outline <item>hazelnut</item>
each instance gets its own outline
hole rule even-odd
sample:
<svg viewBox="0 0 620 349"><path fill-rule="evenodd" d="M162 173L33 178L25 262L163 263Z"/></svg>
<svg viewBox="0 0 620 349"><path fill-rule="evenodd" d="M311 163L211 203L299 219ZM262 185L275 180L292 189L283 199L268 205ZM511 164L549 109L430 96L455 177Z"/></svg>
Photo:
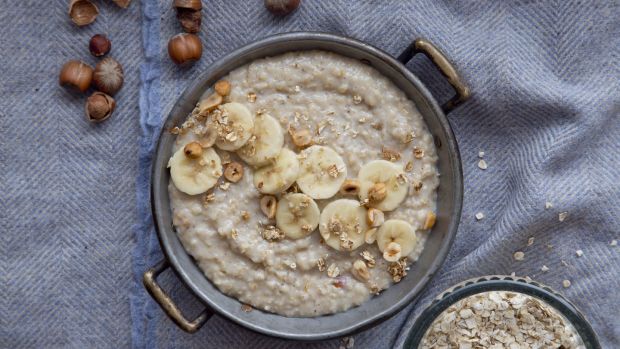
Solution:
<svg viewBox="0 0 620 349"><path fill-rule="evenodd" d="M301 0L264 0L265 7L273 14L279 16L283 16L288 14L292 12L298 8L300 4Z"/></svg>
<svg viewBox="0 0 620 349"><path fill-rule="evenodd" d="M371 228L365 232L364 239L364 241L368 244L373 244L376 240L376 235L378 231L378 228Z"/></svg>
<svg viewBox="0 0 620 349"><path fill-rule="evenodd" d="M384 222L385 218L384 214L381 210L374 208L370 208L367 212L367 221L368 223L372 228L381 226Z"/></svg>
<svg viewBox="0 0 620 349"><path fill-rule="evenodd" d="M368 193L368 198L370 202L372 202L376 203L381 201L384 200L387 195L387 189L385 184L383 183L375 183Z"/></svg>
<svg viewBox="0 0 620 349"><path fill-rule="evenodd" d="M123 70L121 64L114 59L109 57L102 59L96 66L93 77L93 82L96 88L100 91L108 94L113 95L120 90L123 84L124 80Z"/></svg>
<svg viewBox="0 0 620 349"><path fill-rule="evenodd" d="M100 57L106 55L111 49L111 43L109 39L105 35L101 34L96 34L90 39L89 44L89 49L92 55L96 57Z"/></svg>
<svg viewBox="0 0 620 349"><path fill-rule="evenodd" d="M131 1L132 0L113 0L113 2L117 5L122 8L126 8L130 5Z"/></svg>
<svg viewBox="0 0 620 349"><path fill-rule="evenodd" d="M174 0L173 5L174 7L178 9L180 8L189 9L193 10L198 11L202 9L202 1L200 0Z"/></svg>
<svg viewBox="0 0 620 349"><path fill-rule="evenodd" d="M353 275L359 280L363 282L368 281L370 277L370 274L368 270L367 266L365 262L361 260L358 260L353 263L352 271L351 269Z"/></svg>
<svg viewBox="0 0 620 349"><path fill-rule="evenodd" d="M181 26L185 32L190 33L197 33L200 31L201 21L201 12L189 9L181 8L177 8L177 18Z"/></svg>
<svg viewBox="0 0 620 349"><path fill-rule="evenodd" d="M214 93L199 102L199 114L202 116L207 116L208 113L216 108L221 104L222 104L223 100L222 96L216 93Z"/></svg>
<svg viewBox="0 0 620 349"><path fill-rule="evenodd" d="M202 52L202 45L198 36L186 33L182 33L174 36L169 40L168 47L168 53L173 62L180 65L189 62L195 61L201 58Z"/></svg>
<svg viewBox="0 0 620 349"><path fill-rule="evenodd" d="M297 130L293 127L289 127L288 131L295 146L301 148L305 148L313 144L312 136L310 131L306 129Z"/></svg>
<svg viewBox="0 0 620 349"><path fill-rule="evenodd" d="M59 84L64 87L73 88L81 92L85 92L90 86L93 76L93 68L83 62L76 60L71 60L64 64L59 75Z"/></svg>
<svg viewBox="0 0 620 349"><path fill-rule="evenodd" d="M219 80L221 81L216 82L214 86L214 89L217 94L224 97L229 95L231 90L231 85L228 81L224 80Z"/></svg>
<svg viewBox="0 0 620 349"><path fill-rule="evenodd" d="M229 182L236 183L243 177L243 173L244 173L243 167L240 163L236 162L231 162L225 165L224 176Z"/></svg>
<svg viewBox="0 0 620 349"><path fill-rule="evenodd" d="M190 142L184 146L184 153L188 158L195 159L201 157L203 151L201 146L200 143L196 142Z"/></svg>
<svg viewBox="0 0 620 349"><path fill-rule="evenodd" d="M69 4L69 15L71 19L76 25L80 26L84 26L94 22L99 12L97 6L88 0L71 0Z"/></svg>
<svg viewBox="0 0 620 349"><path fill-rule="evenodd" d="M356 179L349 179L345 180L340 189L340 194L345 195L356 195L359 193L360 187L360 182Z"/></svg>
<svg viewBox="0 0 620 349"><path fill-rule="evenodd" d="M423 229L430 229L435 225L436 221L436 215L434 212L430 211L427 212L427 217L426 217Z"/></svg>
<svg viewBox="0 0 620 349"><path fill-rule="evenodd" d="M401 255L401 245L395 242L390 242L386 247L383 254L383 257L386 261L391 262L396 262L400 259Z"/></svg>
<svg viewBox="0 0 620 349"><path fill-rule="evenodd" d="M110 96L104 93L100 92L95 92L90 96L88 97L86 102L85 111L87 117L89 121L96 123L101 122L105 120L110 117L113 112L115 108L115 103L114 99Z"/></svg>
<svg viewBox="0 0 620 349"><path fill-rule="evenodd" d="M265 214L266 218L272 219L275 217L277 204L277 200L274 196L268 195L261 197L260 204L261 211Z"/></svg>

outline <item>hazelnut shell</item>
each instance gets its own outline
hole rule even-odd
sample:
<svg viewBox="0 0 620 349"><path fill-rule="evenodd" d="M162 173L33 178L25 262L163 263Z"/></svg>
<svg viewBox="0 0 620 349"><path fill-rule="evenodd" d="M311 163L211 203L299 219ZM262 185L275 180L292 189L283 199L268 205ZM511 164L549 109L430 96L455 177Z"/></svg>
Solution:
<svg viewBox="0 0 620 349"><path fill-rule="evenodd" d="M85 92L89 87L93 78L93 68L83 62L76 60L70 60L62 66L59 78L59 83L61 86L75 89L81 92Z"/></svg>
<svg viewBox="0 0 620 349"><path fill-rule="evenodd" d="M202 1L200 0L174 0L173 5L176 8L182 8L194 10L198 11L202 9Z"/></svg>
<svg viewBox="0 0 620 349"><path fill-rule="evenodd" d="M185 32L190 33L197 33L200 31L201 21L201 12L189 9L179 8L177 11L177 18L181 26Z"/></svg>
<svg viewBox="0 0 620 349"><path fill-rule="evenodd" d="M113 95L121 89L124 81L124 76L122 66L115 59L108 57L102 60L96 65L93 77L93 84L95 85L96 89L109 95Z"/></svg>
<svg viewBox="0 0 620 349"><path fill-rule="evenodd" d="M130 5L131 1L132 0L113 0L115 4L122 8L126 8Z"/></svg>
<svg viewBox="0 0 620 349"><path fill-rule="evenodd" d="M113 112L115 108L115 103L114 99L110 96L104 93L100 92L95 92L90 96L89 96L86 102L85 108L85 112L88 120L92 122L97 123L104 121L110 117Z"/></svg>
<svg viewBox="0 0 620 349"><path fill-rule="evenodd" d="M94 22L96 18L99 13L97 6L88 0L71 0L69 4L69 15L71 19L76 25L80 26L84 26Z"/></svg>

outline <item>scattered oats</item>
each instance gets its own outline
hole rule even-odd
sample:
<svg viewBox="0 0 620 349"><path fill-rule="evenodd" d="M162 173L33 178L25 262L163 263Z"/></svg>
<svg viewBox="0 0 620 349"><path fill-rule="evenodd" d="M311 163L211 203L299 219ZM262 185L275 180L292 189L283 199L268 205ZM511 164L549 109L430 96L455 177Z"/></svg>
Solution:
<svg viewBox="0 0 620 349"><path fill-rule="evenodd" d="M248 102L253 103L256 101L257 95L253 92L251 92L247 94L247 98Z"/></svg>
<svg viewBox="0 0 620 349"><path fill-rule="evenodd" d="M328 173L330 177L335 178L337 178L338 177L340 172L336 164L332 164L334 165L329 166L327 170L327 174Z"/></svg>
<svg viewBox="0 0 620 349"><path fill-rule="evenodd" d="M423 183L419 181L414 181L413 184L413 189L417 192L419 192L423 186Z"/></svg>
<svg viewBox="0 0 620 349"><path fill-rule="evenodd" d="M244 221L248 221L250 218L250 213L247 211L242 211L241 213L241 217Z"/></svg>
<svg viewBox="0 0 620 349"><path fill-rule="evenodd" d="M568 212L564 211L566 212L563 212L559 213L558 218L560 222L563 222L568 216Z"/></svg>
<svg viewBox="0 0 620 349"><path fill-rule="evenodd" d="M488 167L486 161L483 159L481 159L478 163L478 167L483 170L486 170Z"/></svg>
<svg viewBox="0 0 620 349"><path fill-rule="evenodd" d="M613 239L610 243L610 246L616 246L618 245L618 241L614 239L614 241Z"/></svg>
<svg viewBox="0 0 620 349"><path fill-rule="evenodd" d="M562 281L562 284L564 288L569 288L571 285L571 281L566 279Z"/></svg>
<svg viewBox="0 0 620 349"><path fill-rule="evenodd" d="M241 310L247 313L251 312L253 309L254 308L249 305L245 304L244 304L241 306Z"/></svg>
<svg viewBox="0 0 620 349"><path fill-rule="evenodd" d="M550 269L545 265L544 264L541 268L542 273L543 272L546 272Z"/></svg>
<svg viewBox="0 0 620 349"><path fill-rule="evenodd" d="M524 252L520 251L518 251L513 254L513 258L517 261L521 261L523 260L525 256Z"/></svg>
<svg viewBox="0 0 620 349"><path fill-rule="evenodd" d="M337 267L335 263L333 263L328 267L327 272L328 277L333 278L337 277L338 276L340 272L338 267Z"/></svg>
<svg viewBox="0 0 620 349"><path fill-rule="evenodd" d="M476 213L475 217L477 220L481 220L485 217L483 213L481 212L477 212L479 213Z"/></svg>
<svg viewBox="0 0 620 349"><path fill-rule="evenodd" d="M231 231L231 238L234 240L236 240L238 236L238 234L237 230L233 229Z"/></svg>
<svg viewBox="0 0 620 349"><path fill-rule="evenodd" d="M396 283L400 281L403 277L407 275L407 257L401 257L397 262L393 262L389 264L388 269L388 271L392 277L393 281Z"/></svg>
<svg viewBox="0 0 620 349"><path fill-rule="evenodd" d="M407 172L411 172L413 169L413 163L412 161L408 161L405 166L404 169Z"/></svg>
<svg viewBox="0 0 620 349"><path fill-rule="evenodd" d="M415 137L415 135L413 131L410 132L408 132L405 136L405 140L404 138L403 143L407 144L411 142L412 142Z"/></svg>
<svg viewBox="0 0 620 349"><path fill-rule="evenodd" d="M294 87L294 91L296 92L300 92L301 90L300 86L299 85L295 85Z"/></svg>
<svg viewBox="0 0 620 349"><path fill-rule="evenodd" d="M356 104L356 105L361 103L362 101L362 97L358 95L354 95L353 98L353 103Z"/></svg>
<svg viewBox="0 0 620 349"><path fill-rule="evenodd" d="M203 206L207 206L208 204L209 203L214 201L215 199L215 194L211 192L204 195L202 199Z"/></svg>
<svg viewBox="0 0 620 349"><path fill-rule="evenodd" d="M527 246L532 246L534 243L535 239L533 236L528 238Z"/></svg>
<svg viewBox="0 0 620 349"><path fill-rule="evenodd" d="M424 157L424 150L417 147L415 147L413 151L416 159L420 159Z"/></svg>
<svg viewBox="0 0 620 349"><path fill-rule="evenodd" d="M397 161L401 158L401 154L396 151L391 149L384 146L382 148L382 155L383 159L393 162Z"/></svg>
<svg viewBox="0 0 620 349"><path fill-rule="evenodd" d="M379 286L375 283L374 282L370 282L369 285L369 289L370 293L376 295L380 294L381 290Z"/></svg>
<svg viewBox="0 0 620 349"><path fill-rule="evenodd" d="M369 268L373 268L376 264L375 258L372 255L369 251L365 250L366 251L361 252L360 255L365 261L367 265Z"/></svg>
<svg viewBox="0 0 620 349"><path fill-rule="evenodd" d="M367 118L365 117L360 118L358 121L360 124L363 124L367 122Z"/></svg>
<svg viewBox="0 0 620 349"><path fill-rule="evenodd" d="M225 182L219 185L219 187L220 189L225 191L229 189L230 185L230 182Z"/></svg>
<svg viewBox="0 0 620 349"><path fill-rule="evenodd" d="M356 138L359 134L359 132L357 131L351 131L350 134L352 138Z"/></svg>
<svg viewBox="0 0 620 349"><path fill-rule="evenodd" d="M293 262L289 264L289 267L294 270L296 270L297 266L295 262Z"/></svg>
<svg viewBox="0 0 620 349"><path fill-rule="evenodd" d="M373 129L381 131L383 128L383 124L380 122L374 122L376 123L372 123L371 126Z"/></svg>
<svg viewBox="0 0 620 349"><path fill-rule="evenodd" d="M397 183L401 185L406 184L408 181L407 177L402 173L400 173L397 177Z"/></svg>
<svg viewBox="0 0 620 349"><path fill-rule="evenodd" d="M326 270L326 268L325 261L323 257L322 257L318 259L316 265L317 263L318 270L322 272Z"/></svg>
<svg viewBox="0 0 620 349"><path fill-rule="evenodd" d="M485 154L485 152L483 151L479 151L478 156L479 158L483 158Z"/></svg>
<svg viewBox="0 0 620 349"><path fill-rule="evenodd" d="M274 226L269 226L261 232L261 235L265 240L270 241L278 241L282 240L285 236L285 234L278 228Z"/></svg>
<svg viewBox="0 0 620 349"><path fill-rule="evenodd" d="M550 202L548 200L545 204L545 209L551 209L553 206L554 205Z"/></svg>
<svg viewBox="0 0 620 349"><path fill-rule="evenodd" d="M181 131L180 128L175 126L175 127L170 128L169 131L171 134L178 135L180 132Z"/></svg>
<svg viewBox="0 0 620 349"><path fill-rule="evenodd" d="M579 257L583 256L583 251L581 250L576 250L576 254L578 258Z"/></svg>

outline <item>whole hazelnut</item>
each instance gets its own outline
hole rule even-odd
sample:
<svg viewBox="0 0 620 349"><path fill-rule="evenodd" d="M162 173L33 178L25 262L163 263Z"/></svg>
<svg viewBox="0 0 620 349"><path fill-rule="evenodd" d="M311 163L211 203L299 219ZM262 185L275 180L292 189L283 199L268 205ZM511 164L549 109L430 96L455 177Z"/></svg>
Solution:
<svg viewBox="0 0 620 349"><path fill-rule="evenodd" d="M267 9L273 14L279 16L283 16L287 15L295 10L299 7L301 0L264 0L264 3Z"/></svg>
<svg viewBox="0 0 620 349"><path fill-rule="evenodd" d="M76 25L80 26L84 26L94 22L99 12L97 6L88 0L71 0L69 4L69 15L71 19Z"/></svg>
<svg viewBox="0 0 620 349"><path fill-rule="evenodd" d="M93 76L93 68L83 62L76 60L71 60L64 64L59 75L59 84L64 87L72 88L81 92L85 92L90 86Z"/></svg>
<svg viewBox="0 0 620 349"><path fill-rule="evenodd" d="M202 52L202 45L198 36L186 33L182 33L176 35L171 38L168 44L168 53L173 62L180 65L189 62L195 61L201 58Z"/></svg>
<svg viewBox="0 0 620 349"><path fill-rule="evenodd" d="M89 44L89 49L91 54L96 57L100 57L106 55L111 49L111 43L109 39L105 35L101 34L96 34L90 39Z"/></svg>
<svg viewBox="0 0 620 349"><path fill-rule="evenodd" d="M110 95L113 95L121 89L124 81L123 69L119 62L112 58L108 57L102 60L96 65L93 77L93 82L96 88L100 91Z"/></svg>
<svg viewBox="0 0 620 349"><path fill-rule="evenodd" d="M100 92L95 92L90 96L89 96L86 102L85 111L87 117L89 121L97 123L105 120L110 117L115 108L115 103L114 99L110 96L104 93Z"/></svg>
<svg viewBox="0 0 620 349"><path fill-rule="evenodd" d="M194 141L189 143L184 146L184 152L187 157L192 159L196 159L202 156L203 151L200 143Z"/></svg>

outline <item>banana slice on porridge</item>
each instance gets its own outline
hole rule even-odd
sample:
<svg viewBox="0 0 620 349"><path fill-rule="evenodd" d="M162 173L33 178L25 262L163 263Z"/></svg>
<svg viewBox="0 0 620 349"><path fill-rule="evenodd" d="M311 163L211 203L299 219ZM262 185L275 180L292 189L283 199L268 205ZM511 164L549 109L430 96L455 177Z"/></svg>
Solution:
<svg viewBox="0 0 620 349"><path fill-rule="evenodd" d="M335 195L339 190L345 180L347 175L347 171L345 163L338 153L329 147L317 145L314 145L300 152L300 174L297 183L301 191L308 195L314 199L326 199Z"/></svg>
<svg viewBox="0 0 620 349"><path fill-rule="evenodd" d="M299 172L299 161L296 154L292 151L286 148L283 148L275 159L270 160L269 164L260 168L254 172L253 179L255 187L263 194L278 194L286 190L294 183L298 176Z"/></svg>
<svg viewBox="0 0 620 349"><path fill-rule="evenodd" d="M332 202L325 206L321 214L319 226L320 233L327 245L339 251L353 251L364 243L364 233L368 230L368 226L366 222L366 210L357 200L345 199L340 199Z"/></svg>
<svg viewBox="0 0 620 349"><path fill-rule="evenodd" d="M407 179L403 170L400 165L384 160L373 160L361 167L358 176L360 183L359 197L362 202L367 202L369 206L385 211L390 211L395 209L401 204L408 194L408 190Z"/></svg>
<svg viewBox="0 0 620 349"><path fill-rule="evenodd" d="M305 237L315 230L319 223L320 215L320 211L315 201L307 195L300 193L291 193L284 196L278 203L275 217L277 227L283 231L288 238L297 239Z"/></svg>
<svg viewBox="0 0 620 349"><path fill-rule="evenodd" d="M240 103L233 102L221 105L218 109L211 113L211 117L213 117L217 123L218 127L218 132L215 144L219 149L230 151L236 150L242 147L251 138L254 125L254 119L249 109Z"/></svg>
<svg viewBox="0 0 620 349"><path fill-rule="evenodd" d="M269 160L274 158L278 155L284 144L284 134L279 122L273 117L264 113L256 116L254 123L254 128L251 136L246 144L237 151L240 158L250 165L257 167L268 164Z"/></svg>
<svg viewBox="0 0 620 349"><path fill-rule="evenodd" d="M209 148L203 149L199 142L191 142L180 148L170 159L168 163L170 170L171 178L176 188L185 193L191 195L197 195L205 192L214 186L222 174L222 167L220 158L213 148Z"/></svg>
<svg viewBox="0 0 620 349"><path fill-rule="evenodd" d="M393 219L384 222L377 232L376 241L379 249L383 254L384 259L390 262L396 262L402 257L408 256L414 249L417 243L417 239L414 228L407 222L403 220Z"/></svg>

